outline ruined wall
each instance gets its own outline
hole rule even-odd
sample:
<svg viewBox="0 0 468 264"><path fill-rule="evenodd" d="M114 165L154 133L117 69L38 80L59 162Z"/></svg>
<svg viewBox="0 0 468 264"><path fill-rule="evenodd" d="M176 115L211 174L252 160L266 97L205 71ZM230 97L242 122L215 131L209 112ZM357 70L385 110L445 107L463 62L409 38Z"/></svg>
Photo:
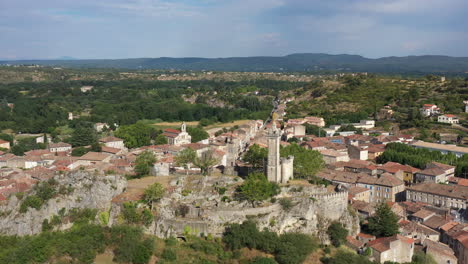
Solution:
<svg viewBox="0 0 468 264"><path fill-rule="evenodd" d="M183 236L188 232L193 235L208 234L215 236L221 236L227 224L244 222L248 219L253 219L257 222L259 229L267 228L278 233L291 232L298 232L315 235L320 238L322 243L328 243L328 237L325 232L332 221L340 221L349 230L351 235L357 234L359 230L359 219L348 210L347 201L347 192L329 194L325 188L316 186L301 187L292 185L288 187L284 187L276 202L267 201L253 208L252 203L226 200L222 201L222 195L232 197L233 190L229 190L223 195L216 194L206 187L196 193L192 193L185 197L176 192L162 199L158 209L158 215L152 226L148 228L146 232L165 238L172 236ZM291 199L292 207L286 210L282 208L279 199ZM182 205L190 207L187 214L182 216L176 214L177 208ZM229 186L233 178L224 177L227 181L221 184L217 182L218 186ZM204 186L211 185L207 177L197 184ZM185 189L182 185L179 189Z"/></svg>

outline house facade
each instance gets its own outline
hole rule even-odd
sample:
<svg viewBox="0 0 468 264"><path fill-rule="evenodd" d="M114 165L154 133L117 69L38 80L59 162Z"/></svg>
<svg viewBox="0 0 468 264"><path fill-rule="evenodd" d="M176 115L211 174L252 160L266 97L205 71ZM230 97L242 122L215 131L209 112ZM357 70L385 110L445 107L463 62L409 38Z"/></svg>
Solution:
<svg viewBox="0 0 468 264"><path fill-rule="evenodd" d="M168 144L177 146L185 144L190 144L191 142L191 137L186 131L186 126L185 122L181 124L181 129L180 131L175 129L164 129L163 134L166 138L168 142Z"/></svg>
<svg viewBox="0 0 468 264"><path fill-rule="evenodd" d="M424 104L422 108L420 110L421 115L422 115L426 117L432 116L440 113L440 109L436 106L438 105L430 104Z"/></svg>
<svg viewBox="0 0 468 264"><path fill-rule="evenodd" d="M442 123L453 124L457 124L459 123L459 119L455 115L449 114L446 114L438 116L438 122Z"/></svg>
<svg viewBox="0 0 468 264"><path fill-rule="evenodd" d="M468 200L468 187L464 186L456 185L445 185L434 183L421 183L407 188L406 193L406 201L421 202L448 209L466 209L467 204Z"/></svg>

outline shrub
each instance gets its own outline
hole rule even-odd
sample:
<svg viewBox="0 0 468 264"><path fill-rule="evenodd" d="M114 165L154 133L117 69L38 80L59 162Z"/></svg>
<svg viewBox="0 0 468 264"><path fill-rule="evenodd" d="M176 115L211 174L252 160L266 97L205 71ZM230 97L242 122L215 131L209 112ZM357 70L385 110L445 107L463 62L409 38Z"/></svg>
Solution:
<svg viewBox="0 0 468 264"><path fill-rule="evenodd" d="M346 241L346 237L348 234L348 230L344 228L342 224L338 222L334 222L328 227L327 232L328 236L329 235L331 242L333 246L338 247Z"/></svg>
<svg viewBox="0 0 468 264"><path fill-rule="evenodd" d="M293 207L293 203L292 203L291 199L285 198L281 198L279 201L280 204L283 210L288 211Z"/></svg>
<svg viewBox="0 0 468 264"><path fill-rule="evenodd" d="M163 260L172 261L173 261L177 260L177 256L174 250L172 249L165 248L167 249L163 249L165 250L163 251L161 256Z"/></svg>
<svg viewBox="0 0 468 264"><path fill-rule="evenodd" d="M25 213L28 209L30 207L39 210L42 205L44 201L42 199L35 195L30 195L25 198L21 204L20 208L20 212L23 213Z"/></svg>

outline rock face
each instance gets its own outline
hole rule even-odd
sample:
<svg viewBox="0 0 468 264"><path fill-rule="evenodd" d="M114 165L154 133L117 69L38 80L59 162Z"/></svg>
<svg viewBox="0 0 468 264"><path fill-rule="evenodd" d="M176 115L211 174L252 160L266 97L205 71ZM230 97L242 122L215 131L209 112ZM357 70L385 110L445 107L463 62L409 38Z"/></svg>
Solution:
<svg viewBox="0 0 468 264"><path fill-rule="evenodd" d="M172 236L183 236L189 233L196 235L202 234L216 236L221 236L227 224L234 223L241 223L248 219L253 219L257 222L259 229L268 228L279 233L290 232L297 232L315 235L324 243L329 243L326 231L332 221L339 221L353 234L359 233L359 219L353 212L348 210L347 199L347 192L334 192L322 187L312 185L283 187L281 193L277 198L276 202L265 202L255 207L250 203L246 202L230 201L236 187L243 181L239 178L229 177L194 177L181 177L171 183L176 187L174 191L162 199L157 209L158 213L152 226L148 227L147 232L165 238ZM290 200L290 206L285 206L281 199Z"/></svg>
<svg viewBox="0 0 468 264"><path fill-rule="evenodd" d="M42 228L42 223L44 219L50 220L53 215L58 215L60 210L68 212L71 209L76 208L80 209L85 208L97 209L101 211L109 210L111 203L111 199L115 196L123 192L127 185L127 181L123 176L113 175L99 175L83 171L77 171L55 176L54 179L58 181L58 186L72 187L73 191L66 195L59 195L49 200L38 210L30 208L24 213L19 212L21 202L13 195L6 205L0 206L0 212L4 212L0 218L0 233L8 235L30 235L40 233Z"/></svg>

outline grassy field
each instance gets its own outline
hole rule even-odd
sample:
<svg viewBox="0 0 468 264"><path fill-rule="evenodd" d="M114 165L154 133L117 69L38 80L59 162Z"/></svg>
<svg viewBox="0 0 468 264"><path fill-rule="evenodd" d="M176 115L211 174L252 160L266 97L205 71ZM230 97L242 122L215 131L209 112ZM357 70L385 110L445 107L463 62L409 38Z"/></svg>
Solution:
<svg viewBox="0 0 468 264"><path fill-rule="evenodd" d="M228 128L237 125L239 126L247 123L252 120L236 120L236 121L225 123L216 123L205 127L205 130L208 130L216 128L224 128L224 127ZM153 126L154 126L161 129L168 128L179 128L182 122L158 122L153 124ZM186 122L187 126L196 126L200 123L197 121L193 121L189 122Z"/></svg>

